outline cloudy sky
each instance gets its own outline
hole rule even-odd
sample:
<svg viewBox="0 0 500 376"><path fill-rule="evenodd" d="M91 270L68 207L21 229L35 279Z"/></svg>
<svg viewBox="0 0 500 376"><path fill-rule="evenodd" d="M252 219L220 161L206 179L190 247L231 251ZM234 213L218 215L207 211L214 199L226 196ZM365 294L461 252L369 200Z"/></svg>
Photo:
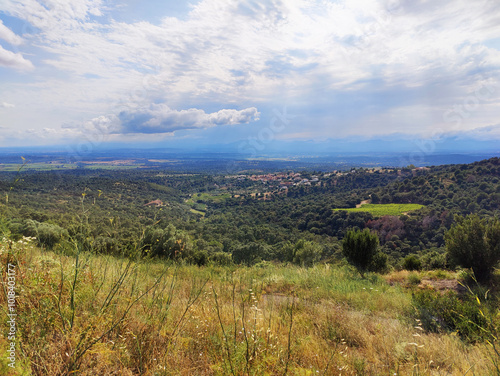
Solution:
<svg viewBox="0 0 500 376"><path fill-rule="evenodd" d="M141 145L187 143L212 144L236 142L249 139L291 141L361 138L434 139L451 135L481 140L500 140L500 2L496 0L202 0L184 1L178 0L2 0L0 6L0 146L60 145L91 139L94 144L113 142Z"/></svg>

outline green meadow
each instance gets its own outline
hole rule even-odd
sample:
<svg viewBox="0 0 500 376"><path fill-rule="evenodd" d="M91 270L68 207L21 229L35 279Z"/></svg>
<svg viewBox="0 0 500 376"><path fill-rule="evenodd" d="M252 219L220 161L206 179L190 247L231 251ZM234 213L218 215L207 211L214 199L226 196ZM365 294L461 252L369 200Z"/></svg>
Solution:
<svg viewBox="0 0 500 376"><path fill-rule="evenodd" d="M406 213L424 208L424 205L416 204L365 204L358 208L344 208L334 209L334 211L362 212L367 212L371 213L374 217L387 216L398 216Z"/></svg>

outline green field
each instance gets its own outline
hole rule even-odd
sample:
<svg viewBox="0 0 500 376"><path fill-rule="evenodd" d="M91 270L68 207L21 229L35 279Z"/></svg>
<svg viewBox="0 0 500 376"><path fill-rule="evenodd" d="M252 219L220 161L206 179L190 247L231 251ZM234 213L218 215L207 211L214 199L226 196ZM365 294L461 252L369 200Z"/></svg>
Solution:
<svg viewBox="0 0 500 376"><path fill-rule="evenodd" d="M133 165L117 165L97 164L88 164L83 168L87 169L96 170L127 170L140 168L144 168L144 165L135 164Z"/></svg>
<svg viewBox="0 0 500 376"><path fill-rule="evenodd" d="M332 209L335 211L361 212L367 212L371 213L374 217L387 216L396 216L420 209L426 206L417 204L416 204L365 204L358 208L346 208Z"/></svg>
<svg viewBox="0 0 500 376"><path fill-rule="evenodd" d="M25 166L23 170L35 170L39 171L44 170L48 170L46 171L52 170L75 169L77 166L74 164L68 164L62 163L58 164L38 163L30 163ZM9 163L5 164L0 164L0 171L9 172L15 172L19 170L22 165L13 163Z"/></svg>
<svg viewBox="0 0 500 376"><path fill-rule="evenodd" d="M195 214L202 215L200 216L204 217L206 213L205 212L194 209L190 209L190 212Z"/></svg>
<svg viewBox="0 0 500 376"><path fill-rule="evenodd" d="M29 163L24 166L23 171L31 170L40 171L49 171L74 169L81 168L93 170L125 170L143 168L145 166L141 164L123 165L93 164L86 164L82 166L77 164L65 163L48 163L43 162L39 163ZM0 164L0 171L7 172L15 172L19 170L22 165L13 163L8 163L4 164Z"/></svg>
<svg viewBox="0 0 500 376"><path fill-rule="evenodd" d="M195 193L197 194L193 194L191 198L186 201L186 203L190 205L194 205L196 203L221 203L230 198L232 196L228 193L223 194L219 195L212 195L205 193Z"/></svg>

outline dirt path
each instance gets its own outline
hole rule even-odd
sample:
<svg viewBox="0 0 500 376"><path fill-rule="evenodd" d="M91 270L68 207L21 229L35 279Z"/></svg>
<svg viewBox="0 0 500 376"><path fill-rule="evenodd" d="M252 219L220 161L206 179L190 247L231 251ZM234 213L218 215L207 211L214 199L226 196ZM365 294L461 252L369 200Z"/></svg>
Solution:
<svg viewBox="0 0 500 376"><path fill-rule="evenodd" d="M361 201L361 203L356 205L356 208L360 208L362 205L370 203L370 200L363 200L365 201Z"/></svg>

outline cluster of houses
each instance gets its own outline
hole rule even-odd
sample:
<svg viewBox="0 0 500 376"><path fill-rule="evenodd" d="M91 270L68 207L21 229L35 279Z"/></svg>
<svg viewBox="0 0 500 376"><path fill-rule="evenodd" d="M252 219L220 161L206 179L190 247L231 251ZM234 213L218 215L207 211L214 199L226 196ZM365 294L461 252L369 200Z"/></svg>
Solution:
<svg viewBox="0 0 500 376"><path fill-rule="evenodd" d="M262 182L266 184L275 185L279 186L280 190L285 190L292 186L298 186L303 185L308 186L316 184L321 184L320 180L318 176L311 176L310 179L302 177L300 173L288 172L290 173L272 173L256 175L239 175L234 177L239 180L243 180L248 179L255 182Z"/></svg>

